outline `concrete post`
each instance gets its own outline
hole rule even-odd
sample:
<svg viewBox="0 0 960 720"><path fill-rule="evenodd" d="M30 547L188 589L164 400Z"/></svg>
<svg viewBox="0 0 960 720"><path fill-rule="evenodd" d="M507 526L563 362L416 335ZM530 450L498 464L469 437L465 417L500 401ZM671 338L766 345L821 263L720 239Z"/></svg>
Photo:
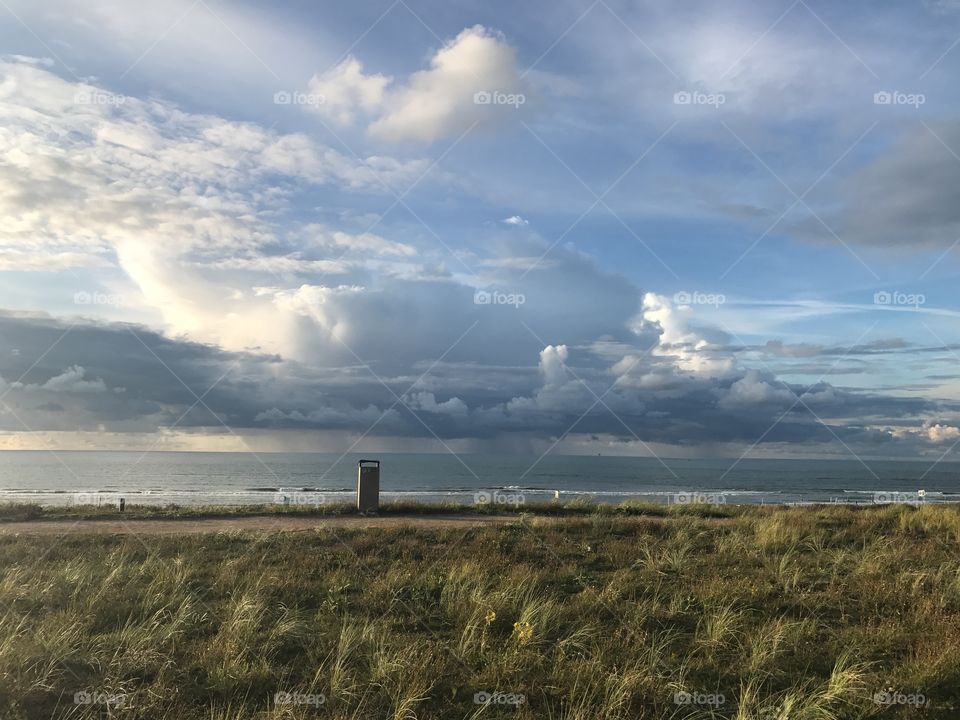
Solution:
<svg viewBox="0 0 960 720"><path fill-rule="evenodd" d="M377 512L379 504L379 494L380 462L375 460L361 460L358 463L357 508L362 513Z"/></svg>

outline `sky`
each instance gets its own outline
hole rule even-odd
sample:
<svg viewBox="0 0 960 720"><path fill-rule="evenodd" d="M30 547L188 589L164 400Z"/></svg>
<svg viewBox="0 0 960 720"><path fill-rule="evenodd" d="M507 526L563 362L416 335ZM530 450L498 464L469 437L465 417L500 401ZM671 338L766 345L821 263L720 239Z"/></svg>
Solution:
<svg viewBox="0 0 960 720"><path fill-rule="evenodd" d="M404 0L334 3L185 0L140 4L111 0L2 0L0 21L0 448L584 453L677 457L718 456L955 459L960 438L960 87L960 2L952 0L653 3L613 0L512 3Z"/></svg>

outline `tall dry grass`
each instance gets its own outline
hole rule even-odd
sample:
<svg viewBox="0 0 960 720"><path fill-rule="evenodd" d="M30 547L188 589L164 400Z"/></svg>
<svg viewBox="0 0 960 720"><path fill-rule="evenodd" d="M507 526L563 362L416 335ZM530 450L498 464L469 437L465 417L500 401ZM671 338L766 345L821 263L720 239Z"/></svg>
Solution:
<svg viewBox="0 0 960 720"><path fill-rule="evenodd" d="M817 720L852 718L955 717L960 704L960 510L950 507L818 508L738 510L720 518L711 513L629 514L601 507L570 519L539 519L514 526L461 530L395 530L153 537L0 537L0 717L11 720L97 718L335 719L378 718L660 719ZM929 702L929 707L878 704L874 697L882 692Z"/></svg>

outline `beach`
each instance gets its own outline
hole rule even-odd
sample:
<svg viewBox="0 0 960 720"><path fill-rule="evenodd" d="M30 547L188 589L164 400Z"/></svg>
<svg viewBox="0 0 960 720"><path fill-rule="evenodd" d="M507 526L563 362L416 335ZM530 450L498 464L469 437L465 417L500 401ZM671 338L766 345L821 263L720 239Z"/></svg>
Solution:
<svg viewBox="0 0 960 720"><path fill-rule="evenodd" d="M363 529L368 530L398 528L466 528L487 526L519 521L517 517L462 515L360 517L307 517L285 516L225 517L201 519L122 519L80 520L37 520L22 522L0 522L0 534L51 535L187 535L228 532L309 532L321 529Z"/></svg>

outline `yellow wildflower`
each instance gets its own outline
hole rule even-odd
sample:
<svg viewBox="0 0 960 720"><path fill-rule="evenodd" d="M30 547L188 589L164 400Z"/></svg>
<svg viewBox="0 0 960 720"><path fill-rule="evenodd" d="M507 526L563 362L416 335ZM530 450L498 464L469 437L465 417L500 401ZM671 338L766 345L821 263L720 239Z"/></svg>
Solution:
<svg viewBox="0 0 960 720"><path fill-rule="evenodd" d="M524 645L530 642L533 636L533 628L529 622L518 622L514 624L513 628L519 644Z"/></svg>

